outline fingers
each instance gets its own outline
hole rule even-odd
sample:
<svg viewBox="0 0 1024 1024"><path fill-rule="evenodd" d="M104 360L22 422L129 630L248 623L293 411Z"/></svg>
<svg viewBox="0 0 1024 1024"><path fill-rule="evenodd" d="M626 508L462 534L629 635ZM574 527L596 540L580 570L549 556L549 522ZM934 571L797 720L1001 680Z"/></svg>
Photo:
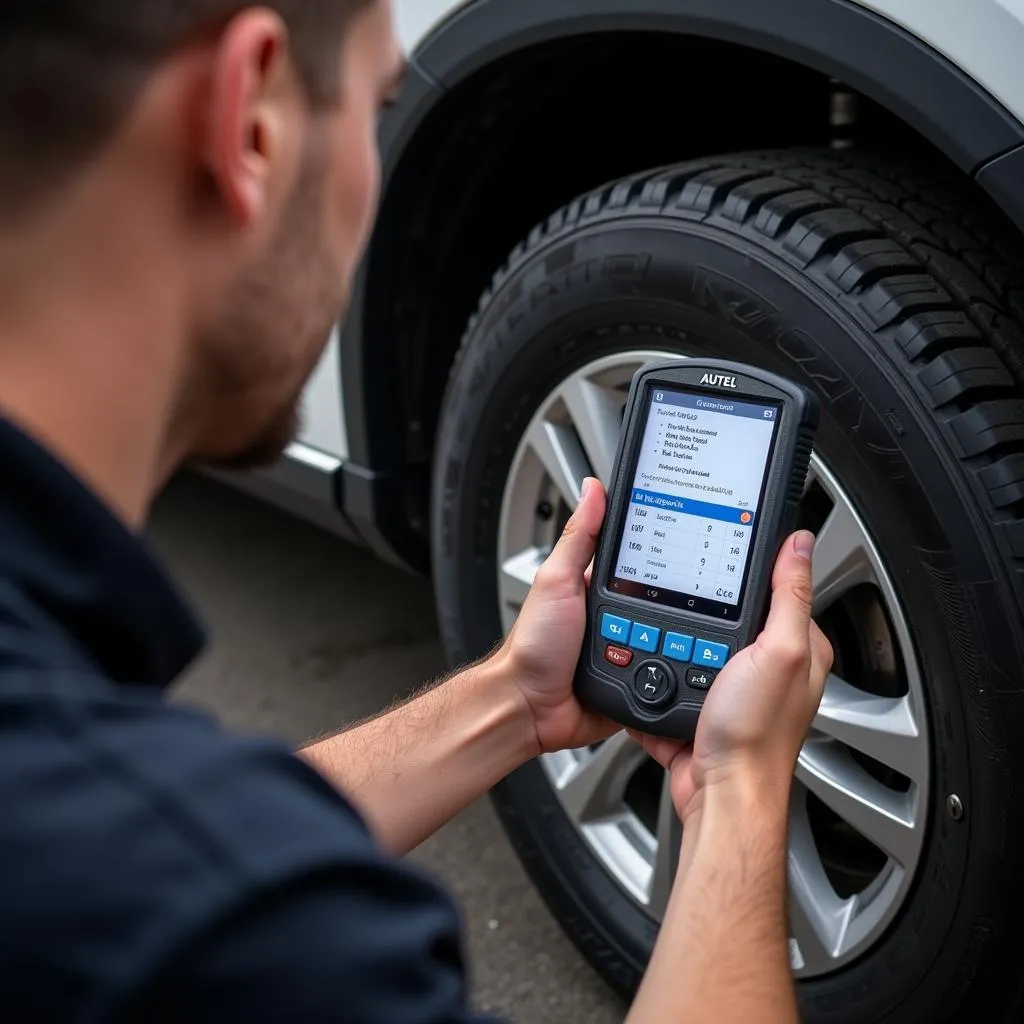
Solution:
<svg viewBox="0 0 1024 1024"><path fill-rule="evenodd" d="M597 479L588 478L584 481L581 499L557 544L539 572L537 582L549 586L566 586L574 589L582 587L585 573L592 561L599 533L604 519L606 503L604 488Z"/></svg>
<svg viewBox="0 0 1024 1024"><path fill-rule="evenodd" d="M812 605L812 558L814 538L809 532L801 531L788 539L784 544L777 560L773 576L773 591L770 611L764 631L765 646L795 651L798 647L801 654L806 652Z"/></svg>

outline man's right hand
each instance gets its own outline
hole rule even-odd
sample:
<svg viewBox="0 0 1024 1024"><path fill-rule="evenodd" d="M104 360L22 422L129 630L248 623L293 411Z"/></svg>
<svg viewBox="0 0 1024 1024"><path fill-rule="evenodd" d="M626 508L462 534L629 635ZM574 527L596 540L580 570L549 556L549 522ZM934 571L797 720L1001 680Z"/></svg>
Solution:
<svg viewBox="0 0 1024 1024"><path fill-rule="evenodd" d="M786 540L774 570L771 610L764 630L755 643L738 654L721 673L705 702L692 749L671 740L633 735L653 757L670 770L675 807L684 823L698 813L709 793L715 790L749 792L756 789L759 799L779 800L778 810L783 814L798 754L818 708L833 657L831 645L811 618L813 534L802 532Z"/></svg>

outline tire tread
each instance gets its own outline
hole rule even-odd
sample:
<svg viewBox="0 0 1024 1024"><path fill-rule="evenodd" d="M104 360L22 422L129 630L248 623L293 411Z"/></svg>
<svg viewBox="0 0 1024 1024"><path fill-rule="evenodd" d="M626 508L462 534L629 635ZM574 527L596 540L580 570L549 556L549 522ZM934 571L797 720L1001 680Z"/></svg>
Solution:
<svg viewBox="0 0 1024 1024"><path fill-rule="evenodd" d="M896 361L939 426L981 498L1016 572L1019 587L1024 586L1024 544L1010 541L1024 534L1024 274L1024 247L969 196L959 182L935 180L922 170L854 152L786 150L707 158L628 177L579 197L535 229L513 252L481 300L480 310L535 251L587 223L643 213L710 223L758 243L811 276L856 315L890 359ZM454 376L475 333L479 313L472 319L453 367Z"/></svg>

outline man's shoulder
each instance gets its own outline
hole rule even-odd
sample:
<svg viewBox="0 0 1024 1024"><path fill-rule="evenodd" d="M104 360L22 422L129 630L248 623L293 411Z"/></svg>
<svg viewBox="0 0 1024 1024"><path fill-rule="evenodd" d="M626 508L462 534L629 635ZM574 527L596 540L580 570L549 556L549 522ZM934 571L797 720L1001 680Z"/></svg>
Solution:
<svg viewBox="0 0 1024 1024"><path fill-rule="evenodd" d="M0 945L6 989L20 978L72 986L85 981L84 962L104 965L101 975L143 973L203 929L260 893L322 871L361 869L382 860L356 811L317 774L276 740L231 735L202 712L166 704L154 690L115 686L81 668L10 663L0 658Z"/></svg>
<svg viewBox="0 0 1024 1024"><path fill-rule="evenodd" d="M211 872L257 879L274 865L262 863L261 850L272 850L274 860L317 857L318 846L311 834L325 832L325 850L336 851L339 841L372 844L362 819L345 799L278 739L232 733L202 710L170 703L156 689L113 684L86 665L9 663L0 650L0 788L5 794L0 836L30 818L48 822L47 828L71 841L88 841L95 829L81 830L82 816L69 813L71 806L90 811L85 819L111 828L120 821L158 836L169 846L179 846ZM288 839L305 831L299 844Z"/></svg>

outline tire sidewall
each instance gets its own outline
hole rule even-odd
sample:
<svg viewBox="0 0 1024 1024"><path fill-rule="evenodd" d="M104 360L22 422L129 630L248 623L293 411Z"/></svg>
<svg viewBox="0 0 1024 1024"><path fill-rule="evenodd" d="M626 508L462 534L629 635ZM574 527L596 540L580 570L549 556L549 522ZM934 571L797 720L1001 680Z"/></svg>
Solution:
<svg viewBox="0 0 1024 1024"><path fill-rule="evenodd" d="M752 242L704 227L631 217L554 239L505 280L474 326L447 398L438 443L433 520L435 573L444 642L452 661L465 662L489 650L500 634L497 594L497 533L503 494L515 450L540 403L568 374L607 353L653 348L753 362L799 381L818 393L823 410L816 449L839 476L883 554L910 622L927 698L933 752L926 846L917 881L896 922L882 941L855 965L799 986L808 1021L935 1020L968 990L992 932L969 906L989 906L992 887L1007 861L1005 832L998 829L1009 799L1005 747L998 709L986 695L985 680L1016 669L1018 613L1008 597L984 520L907 374L879 346L855 311ZM536 763L508 779L496 799L520 853L573 937L621 992L633 989L657 928L604 872L569 821ZM949 793L960 794L969 814L955 823L943 811Z"/></svg>

